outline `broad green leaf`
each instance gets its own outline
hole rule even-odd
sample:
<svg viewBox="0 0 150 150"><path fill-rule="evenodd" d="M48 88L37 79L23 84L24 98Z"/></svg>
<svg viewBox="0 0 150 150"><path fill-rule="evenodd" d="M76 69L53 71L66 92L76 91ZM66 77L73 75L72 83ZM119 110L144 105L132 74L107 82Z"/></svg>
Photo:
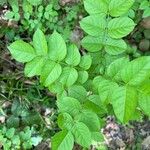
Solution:
<svg viewBox="0 0 150 150"><path fill-rule="evenodd" d="M139 106L143 111L146 115L150 116L150 108L149 110L150 102L150 79L146 80L145 80L142 85L141 84L138 88L138 102Z"/></svg>
<svg viewBox="0 0 150 150"><path fill-rule="evenodd" d="M52 60L56 61L60 61L64 59L67 53L67 50L65 42L61 35L55 31L54 32L49 38L48 42L49 54L49 58Z"/></svg>
<svg viewBox="0 0 150 150"><path fill-rule="evenodd" d="M135 24L132 19L131 19L127 17L118 17L120 18L115 18L109 21L108 26L108 32L109 36L116 39L121 38L126 36L134 29L135 25Z"/></svg>
<svg viewBox="0 0 150 150"><path fill-rule="evenodd" d="M84 102L85 101L87 96L87 92L85 88L82 86L78 85L74 85L68 88L68 96L78 99L80 102Z"/></svg>
<svg viewBox="0 0 150 150"><path fill-rule="evenodd" d="M117 76L120 76L120 73L123 68L129 63L129 58L125 57L117 59L111 63L108 67L106 71L106 74L113 79L117 79Z"/></svg>
<svg viewBox="0 0 150 150"><path fill-rule="evenodd" d="M71 132L69 131L64 130L62 131L61 131L55 134L52 138L52 150L72 150L74 145L74 138Z"/></svg>
<svg viewBox="0 0 150 150"><path fill-rule="evenodd" d="M79 82L81 84L85 83L88 79L89 76L87 71L79 71L78 73L78 77L77 82Z"/></svg>
<svg viewBox="0 0 150 150"><path fill-rule="evenodd" d="M85 54L87 55L82 56L81 59L80 64L79 65L82 69L87 70L91 67L92 61L91 55Z"/></svg>
<svg viewBox="0 0 150 150"><path fill-rule="evenodd" d="M68 65L77 66L80 62L80 56L81 58L80 53L77 47L77 46L72 44L68 49L67 55L65 61Z"/></svg>
<svg viewBox="0 0 150 150"><path fill-rule="evenodd" d="M134 60L131 62L121 70L121 77L124 82L131 85L138 85L142 83L142 82L150 77L150 57L148 56L145 56L138 58Z"/></svg>
<svg viewBox="0 0 150 150"><path fill-rule="evenodd" d="M104 142L104 137L102 133L98 132L93 132L91 133L92 139L93 141L98 142Z"/></svg>
<svg viewBox="0 0 150 150"><path fill-rule="evenodd" d="M139 9L145 10L146 9L150 6L150 2L147 0L143 0L140 4L140 5Z"/></svg>
<svg viewBox="0 0 150 150"><path fill-rule="evenodd" d="M41 81L44 85L45 86L47 87L48 86L54 82L58 79L62 72L62 68L61 68L60 64L57 63L50 60L47 60L45 63L44 67L43 68L40 80L41 80Z"/></svg>
<svg viewBox="0 0 150 150"><path fill-rule="evenodd" d="M136 0L111 0L109 4L109 12L111 16L116 17L120 16L128 12L128 11L131 7L135 1Z"/></svg>
<svg viewBox="0 0 150 150"><path fill-rule="evenodd" d="M140 108L143 110L146 115L150 116L150 107L149 109L150 103L150 93L148 94L143 93L139 93L138 103Z"/></svg>
<svg viewBox="0 0 150 150"><path fill-rule="evenodd" d="M39 57L35 57L32 61L28 62L25 66L25 70L24 71L26 76L31 77L37 75L41 75L42 70L45 63L45 58L38 56Z"/></svg>
<svg viewBox="0 0 150 150"><path fill-rule="evenodd" d="M8 47L8 48L14 59L15 58L17 61L22 62L27 62L31 61L35 56L36 58L36 54L35 51L31 45L21 40L19 40L14 42Z"/></svg>
<svg viewBox="0 0 150 150"><path fill-rule="evenodd" d="M68 87L74 84L78 78L78 74L77 70L71 67L64 67L62 71L62 73L59 79L59 83L60 82L67 87Z"/></svg>
<svg viewBox="0 0 150 150"><path fill-rule="evenodd" d="M73 126L74 122L71 116L67 113L63 113L59 115L57 119L58 126L62 129L65 129L70 130Z"/></svg>
<svg viewBox="0 0 150 150"><path fill-rule="evenodd" d="M75 118L77 118L79 122L83 122L89 129L91 132L98 132L100 129L100 122L98 117L97 114L89 110L82 110L82 112Z"/></svg>
<svg viewBox="0 0 150 150"><path fill-rule="evenodd" d="M132 116L134 113L136 109L137 105L137 94L136 90L132 87L128 86L123 86L125 87L121 87L115 88L111 97L111 100L115 114L119 120L123 123L127 123L132 117Z"/></svg>
<svg viewBox="0 0 150 150"><path fill-rule="evenodd" d="M127 49L127 45L124 40L120 39L116 39L108 38L107 39L105 43L105 51L111 55L117 55L122 53Z"/></svg>
<svg viewBox="0 0 150 150"><path fill-rule="evenodd" d="M104 31L106 27L106 21L102 15L91 15L93 16L89 16L84 18L80 21L80 25L83 30L87 33L92 36L102 36L104 35Z"/></svg>
<svg viewBox="0 0 150 150"><path fill-rule="evenodd" d="M64 98L57 101L57 105L59 109L59 111L63 113L67 113L71 115L72 116L74 116L78 114L81 109L81 107L80 103L77 99L70 97L64 97Z"/></svg>
<svg viewBox="0 0 150 150"><path fill-rule="evenodd" d="M94 78L93 81L92 86L93 92L97 94L98 93L98 89L100 82L101 84L102 77L100 76L98 76Z"/></svg>
<svg viewBox="0 0 150 150"><path fill-rule="evenodd" d="M114 89L118 87L117 83L113 82L109 80L104 79L106 78L101 77L101 80L99 77L100 80L98 84L99 84L98 89L98 93L99 91L100 98L103 103L106 103L110 101L110 98L112 93Z"/></svg>
<svg viewBox="0 0 150 150"><path fill-rule="evenodd" d="M48 51L48 48L46 38L43 32L39 29L37 29L33 36L33 44L36 51L36 54L39 55L46 55Z"/></svg>
<svg viewBox="0 0 150 150"><path fill-rule="evenodd" d="M82 41L82 45L87 51L92 52L96 52L101 50L103 46L103 39L100 37L87 36L83 38Z"/></svg>
<svg viewBox="0 0 150 150"><path fill-rule="evenodd" d="M86 11L90 14L98 14L105 13L106 14L108 9L108 5L106 1L107 0L84 0L84 6Z"/></svg>
<svg viewBox="0 0 150 150"><path fill-rule="evenodd" d="M73 134L75 138L75 141L80 145L84 147L89 148L91 144L91 133L88 128L84 123L80 122L76 122L76 123L73 128L72 131Z"/></svg>

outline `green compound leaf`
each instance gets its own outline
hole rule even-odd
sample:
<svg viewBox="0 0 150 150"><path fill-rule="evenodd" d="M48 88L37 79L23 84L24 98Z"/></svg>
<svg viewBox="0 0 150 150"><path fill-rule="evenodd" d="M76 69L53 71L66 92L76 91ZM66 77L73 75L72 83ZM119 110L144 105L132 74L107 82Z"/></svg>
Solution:
<svg viewBox="0 0 150 150"><path fill-rule="evenodd" d="M24 71L26 76L31 77L32 77L36 75L41 75L42 70L46 60L44 59L46 58L42 57L38 56L39 57L35 57L32 61L28 62L25 66L25 70Z"/></svg>
<svg viewBox="0 0 150 150"><path fill-rule="evenodd" d="M150 77L150 57L148 56L145 56L141 57L137 59L136 59L131 62L121 70L121 77L124 82L130 85L140 85L142 82Z"/></svg>
<svg viewBox="0 0 150 150"><path fill-rule="evenodd" d="M37 29L33 36L33 44L36 51L37 55L46 55L48 51L48 48L46 39L44 33L39 29Z"/></svg>
<svg viewBox="0 0 150 150"><path fill-rule="evenodd" d="M58 61L62 61L65 57L67 53L67 50L65 42L61 35L55 31L54 32L50 37L48 42L49 52L49 57L51 60Z"/></svg>
<svg viewBox="0 0 150 150"><path fill-rule="evenodd" d="M74 126L72 130L72 132L75 138L75 141L79 144L84 147L89 148L91 144L91 133L88 128L85 124L81 122L77 122Z"/></svg>
<svg viewBox="0 0 150 150"><path fill-rule="evenodd" d="M42 71L41 77L40 79L43 85L47 87L48 86L53 83L58 79L62 72L62 70L61 65L50 60L47 60L45 63L45 64Z"/></svg>
<svg viewBox="0 0 150 150"><path fill-rule="evenodd" d="M60 82L67 87L71 86L72 85L76 82L78 78L78 74L77 70L71 67L64 67L62 71L62 73L59 79Z"/></svg>
<svg viewBox="0 0 150 150"><path fill-rule="evenodd" d="M131 7L135 1L136 0L111 0L109 4L109 12L111 16L116 17L120 16L128 12L128 11Z"/></svg>
<svg viewBox="0 0 150 150"><path fill-rule="evenodd" d="M68 49L67 54L65 61L68 65L77 66L80 62L80 57L81 57L78 49L77 46L72 44Z"/></svg>
<svg viewBox="0 0 150 150"><path fill-rule="evenodd" d="M13 42L8 48L13 57L14 58L18 61L24 63L24 62L28 62L31 61L35 56L36 58L36 54L35 51L31 45L21 40L20 40Z"/></svg>
<svg viewBox="0 0 150 150"><path fill-rule="evenodd" d="M115 18L109 21L108 26L108 32L109 36L116 39L121 38L128 35L134 28L135 26L135 24L132 19L131 19L127 17L118 17L120 18Z"/></svg>
<svg viewBox="0 0 150 150"><path fill-rule="evenodd" d="M105 44L105 51L111 55L117 55L122 53L127 49L127 45L124 40L120 39L117 39L107 38Z"/></svg>
<svg viewBox="0 0 150 150"><path fill-rule="evenodd" d="M79 65L82 69L87 70L91 67L92 62L92 58L91 55L85 54L87 55L82 56L81 59L80 64Z"/></svg>
<svg viewBox="0 0 150 150"><path fill-rule="evenodd" d="M115 88L113 93L111 97L111 100L115 114L118 119L123 123L127 123L132 117L135 112L137 105L137 94L136 90L132 87L128 86L123 86L125 87L121 87Z"/></svg>
<svg viewBox="0 0 150 150"><path fill-rule="evenodd" d="M106 19L105 21L104 16L100 15L91 15L93 16L89 16L84 18L80 21L80 25L83 30L87 33L92 36L103 36L105 28L106 28Z"/></svg>
<svg viewBox="0 0 150 150"><path fill-rule="evenodd" d="M96 52L101 50L103 46L103 41L102 37L95 37L91 36L87 36L83 38L82 41L82 45L87 51L92 52Z"/></svg>
<svg viewBox="0 0 150 150"><path fill-rule="evenodd" d="M97 130L97 133L100 129L100 122L98 117L97 114L89 110L83 110L77 117L79 122L83 122L89 129L91 132L96 132Z"/></svg>
<svg viewBox="0 0 150 150"><path fill-rule="evenodd" d="M80 103L77 99L70 97L64 97L64 98L57 101L57 105L59 109L59 111L63 113L67 113L71 115L72 116L74 116L78 114L81 109L81 107Z"/></svg>
<svg viewBox="0 0 150 150"><path fill-rule="evenodd" d="M74 138L71 132L66 130L62 130L64 131L61 131L55 134L53 138L52 136L52 149L55 150L72 150L74 145Z"/></svg>
<svg viewBox="0 0 150 150"><path fill-rule="evenodd" d="M93 14L99 14L103 13L106 14L108 9L108 6L106 1L104 0L84 0L84 5L85 9L88 13L92 15Z"/></svg>

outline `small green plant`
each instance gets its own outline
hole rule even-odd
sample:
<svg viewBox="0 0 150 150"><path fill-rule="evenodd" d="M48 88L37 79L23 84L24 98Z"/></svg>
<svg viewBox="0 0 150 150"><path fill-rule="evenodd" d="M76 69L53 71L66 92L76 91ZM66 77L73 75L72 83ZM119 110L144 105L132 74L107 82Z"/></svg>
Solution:
<svg viewBox="0 0 150 150"><path fill-rule="evenodd" d="M59 114L58 119L58 125L61 130L52 139L52 150L73 150L74 142L85 148L89 148L93 143L102 141L102 136L100 132L103 116L110 114L115 115L120 122L125 124L132 120L137 120L141 118L143 113L150 116L149 106L150 90L150 56L145 56L134 59L128 56L128 50L126 42L122 38L128 35L135 28L135 23L127 15L128 10L130 9L134 2L133 0L126 1L122 0L85 0L84 5L86 10L90 15L82 20L80 24L84 31L89 34L89 35L82 40L82 45L88 52L80 53L78 48L73 44L67 45L61 35L55 31L49 36L45 37L44 33L39 29L37 29L33 36L33 40L30 44L18 39L8 47L13 57L20 62L25 63L25 75L28 77L39 76L41 84L49 89L51 92L56 94Z"/></svg>
<svg viewBox="0 0 150 150"><path fill-rule="evenodd" d="M36 146L41 142L42 138L39 136L33 136L34 132L34 128L30 129L30 127L28 127L24 128L24 130L19 132L14 128L9 128L4 127L0 128L0 145L2 145L4 150L20 150L21 148L26 149L30 149L33 147L31 146Z"/></svg>

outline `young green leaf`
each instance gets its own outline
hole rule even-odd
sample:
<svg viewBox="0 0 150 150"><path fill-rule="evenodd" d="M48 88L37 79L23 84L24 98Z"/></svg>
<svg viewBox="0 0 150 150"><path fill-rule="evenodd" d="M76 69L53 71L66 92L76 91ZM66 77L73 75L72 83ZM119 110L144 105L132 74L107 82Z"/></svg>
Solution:
<svg viewBox="0 0 150 150"><path fill-rule="evenodd" d="M41 75L42 70L46 60L45 59L44 57L38 56L39 57L35 57L32 61L28 62L25 66L25 70L24 71L26 76L31 77L32 77L36 75Z"/></svg>
<svg viewBox="0 0 150 150"><path fill-rule="evenodd" d="M117 59L111 63L108 67L106 71L106 74L113 79L117 79L118 76L120 76L120 73L123 68L129 63L129 58L125 57Z"/></svg>
<svg viewBox="0 0 150 150"><path fill-rule="evenodd" d="M78 85L74 85L68 88L68 96L78 99L80 102L84 102L85 101L87 96L87 92L85 88L82 86Z"/></svg>
<svg viewBox="0 0 150 150"><path fill-rule="evenodd" d="M33 44L36 51L36 54L39 55L46 55L48 51L48 48L46 39L44 33L39 29L37 29L33 36Z"/></svg>
<svg viewBox="0 0 150 150"><path fill-rule="evenodd" d="M62 68L61 65L50 60L47 60L45 63L45 64L42 71L41 77L40 79L43 84L43 85L47 87L48 86L54 82L58 79L62 72Z"/></svg>
<svg viewBox="0 0 150 150"><path fill-rule="evenodd" d="M62 61L65 57L67 53L67 50L65 42L61 35L55 31L54 32L49 38L48 44L49 52L49 57L51 60L58 61Z"/></svg>
<svg viewBox="0 0 150 150"><path fill-rule="evenodd" d="M82 45L87 51L92 52L96 52L101 50L103 46L103 41L102 37L95 37L91 36L87 36L83 38L81 42L82 42Z"/></svg>
<svg viewBox="0 0 150 150"><path fill-rule="evenodd" d="M146 57L141 57L136 59L131 62L121 70L121 77L124 82L131 85L138 85L142 83L142 82L150 77L150 57L148 56L144 56Z"/></svg>
<svg viewBox="0 0 150 150"><path fill-rule="evenodd" d="M101 14L102 13L107 14L108 6L106 1L102 0L84 0L84 5L85 9L88 13L92 15L95 14Z"/></svg>
<svg viewBox="0 0 150 150"><path fill-rule="evenodd" d="M71 116L67 113L63 113L59 115L57 119L58 126L62 129L65 129L70 130L73 126L74 122Z"/></svg>
<svg viewBox="0 0 150 150"><path fill-rule="evenodd" d="M135 88L128 86L123 86L125 87L121 87L115 88L111 97L111 103L112 103L115 114L119 120L123 123L127 123L132 117L136 109L137 105L137 90L136 92Z"/></svg>
<svg viewBox="0 0 150 150"><path fill-rule="evenodd" d="M74 84L76 81L78 77L78 73L77 70L71 67L64 67L62 71L62 73L59 79L60 82L67 87L68 87Z"/></svg>
<svg viewBox="0 0 150 150"><path fill-rule="evenodd" d="M82 69L87 70L91 67L92 61L91 55L85 54L87 55L82 56L81 59L80 64L79 65Z"/></svg>
<svg viewBox="0 0 150 150"><path fill-rule="evenodd" d="M79 101L77 99L70 97L64 97L64 98L57 101L57 105L60 111L60 112L65 113L67 113L71 115L72 116L74 116L78 114L81 109L81 105Z"/></svg>
<svg viewBox="0 0 150 150"><path fill-rule="evenodd" d="M78 46L71 44L73 45L70 45L69 49L68 47L67 55L65 61L68 65L77 66L80 62L80 60L81 56L79 51L77 47Z"/></svg>
<svg viewBox="0 0 150 150"><path fill-rule="evenodd" d="M117 39L107 38L105 44L105 51L111 55L117 55L122 53L127 49L127 45L124 40L120 39Z"/></svg>
<svg viewBox="0 0 150 150"><path fill-rule="evenodd" d="M111 0L109 4L109 12L111 16L116 17L120 16L128 12L128 11L131 7L135 1L136 0Z"/></svg>
<svg viewBox="0 0 150 150"><path fill-rule="evenodd" d="M77 118L79 122L83 122L89 129L91 132L98 132L100 129L100 122L98 117L97 114L89 110L82 110L82 112L77 116L75 117Z"/></svg>
<svg viewBox="0 0 150 150"><path fill-rule="evenodd" d="M134 28L135 26L135 24L132 19L131 19L127 17L118 17L120 18L115 18L109 21L108 26L108 32L109 36L116 39L121 38L128 35Z"/></svg>
<svg viewBox="0 0 150 150"><path fill-rule="evenodd" d="M66 130L62 130L64 131L61 131L55 134L52 138L52 149L55 150L72 150L74 145L74 138L71 132Z"/></svg>
<svg viewBox="0 0 150 150"><path fill-rule="evenodd" d="M89 16L84 18L80 21L80 25L83 30L87 33L92 36L102 36L104 35L104 31L106 27L106 19L105 21L104 16L100 15L91 15L93 16Z"/></svg>
<svg viewBox="0 0 150 150"><path fill-rule="evenodd" d="M85 83L88 79L89 76L87 71L79 71L78 73L78 77L77 82L81 84Z"/></svg>
<svg viewBox="0 0 150 150"><path fill-rule="evenodd" d="M79 144L84 147L89 148L91 144L91 133L88 128L84 123L80 122L76 122L76 123L73 128L72 131L73 134L75 138L75 141Z"/></svg>
<svg viewBox="0 0 150 150"><path fill-rule="evenodd" d="M31 61L35 56L36 58L36 54L35 51L31 45L21 40L19 40L14 42L8 47L8 48L14 59L15 58L17 61L22 62L27 62Z"/></svg>

